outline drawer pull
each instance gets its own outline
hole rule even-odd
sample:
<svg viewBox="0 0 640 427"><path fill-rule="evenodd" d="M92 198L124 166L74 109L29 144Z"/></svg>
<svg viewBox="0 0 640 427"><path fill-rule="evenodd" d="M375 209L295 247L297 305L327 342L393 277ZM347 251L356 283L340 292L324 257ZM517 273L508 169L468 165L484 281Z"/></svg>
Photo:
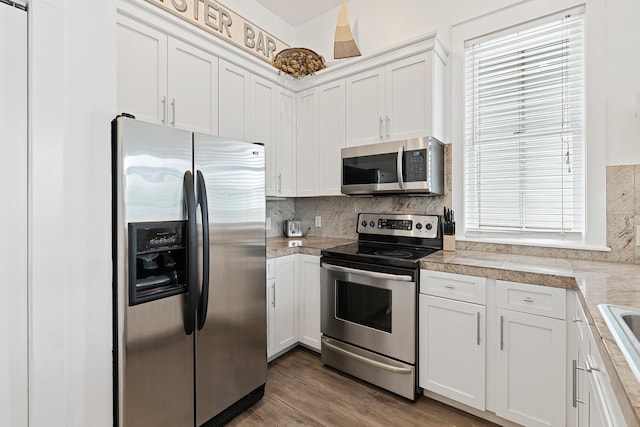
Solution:
<svg viewBox="0 0 640 427"><path fill-rule="evenodd" d="M451 289L455 289L455 286L453 285L448 284L444 286L446 287L444 288Z"/></svg>
<svg viewBox="0 0 640 427"><path fill-rule="evenodd" d="M580 319L578 319L573 316L571 316L571 319L573 323L580 323L583 321Z"/></svg>
<svg viewBox="0 0 640 427"><path fill-rule="evenodd" d="M533 298L532 298L529 296L526 297L522 300L525 302L532 302L534 301Z"/></svg>

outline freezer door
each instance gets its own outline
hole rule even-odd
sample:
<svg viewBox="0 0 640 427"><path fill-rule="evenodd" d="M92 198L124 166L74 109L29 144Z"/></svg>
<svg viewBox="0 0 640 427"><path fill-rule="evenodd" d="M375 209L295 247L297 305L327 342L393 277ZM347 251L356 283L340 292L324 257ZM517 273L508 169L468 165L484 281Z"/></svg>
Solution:
<svg viewBox="0 0 640 427"><path fill-rule="evenodd" d="M265 283L266 271L265 226L265 154L263 146L195 133L194 138L194 156L196 177L200 171L206 185L209 244L209 281L203 285L202 295L207 298L200 307L206 306L206 319L202 311L198 314L199 324L196 333L196 426L201 425L265 383L267 370L266 355L266 300ZM199 258L206 252L201 247Z"/></svg>
<svg viewBox="0 0 640 427"><path fill-rule="evenodd" d="M157 266L163 258L140 260L143 255L135 254L129 259L129 240L128 231L130 223L185 221L184 194L183 190L185 171L192 171L192 133L127 118L119 117L113 123L114 177L114 309L117 314L114 337L117 356L117 398L119 425L127 427L150 426L193 426L194 412L193 352L194 336L185 334L184 318L187 293L183 293L133 305L134 301L129 301L129 262L136 262L142 265Z"/></svg>

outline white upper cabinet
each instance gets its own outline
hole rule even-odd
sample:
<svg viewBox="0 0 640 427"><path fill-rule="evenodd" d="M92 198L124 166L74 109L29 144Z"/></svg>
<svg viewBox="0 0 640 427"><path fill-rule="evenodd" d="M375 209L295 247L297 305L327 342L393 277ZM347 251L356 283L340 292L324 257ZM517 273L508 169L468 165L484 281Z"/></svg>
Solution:
<svg viewBox="0 0 640 427"><path fill-rule="evenodd" d="M168 86L169 124L176 127L214 134L218 134L218 58L192 45L170 37L168 43Z"/></svg>
<svg viewBox="0 0 640 427"><path fill-rule="evenodd" d="M341 149L345 147L345 78L318 86L318 106L317 169L316 194L322 196L341 195Z"/></svg>
<svg viewBox="0 0 640 427"><path fill-rule="evenodd" d="M220 58L219 65L219 101L218 105L219 111L219 136L241 141L249 141L251 138L251 131L249 122L251 97L250 95L251 87L251 73L242 68Z"/></svg>
<svg viewBox="0 0 640 427"><path fill-rule="evenodd" d="M276 149L276 192L275 196L282 197L295 197L296 193L296 97L293 92L280 87L278 98L277 134Z"/></svg>
<svg viewBox="0 0 640 427"><path fill-rule="evenodd" d="M210 53L191 44L178 40L150 27L122 16L118 16L117 35L117 58L118 82L117 99L118 111L133 114L137 119L182 128L216 134L218 130L218 59Z"/></svg>
<svg viewBox="0 0 640 427"><path fill-rule="evenodd" d="M384 141L385 92L384 66L360 73L346 78L346 122L347 146L353 146L362 145Z"/></svg>
<svg viewBox="0 0 640 427"><path fill-rule="evenodd" d="M391 62L385 65L350 76L346 78L346 146L354 146L424 136L433 136L442 140L444 107L444 63L434 51L428 51L407 58Z"/></svg>
<svg viewBox="0 0 640 427"><path fill-rule="evenodd" d="M297 196L317 196L318 158L318 89L319 88L315 87L298 93L296 97L297 101L297 183Z"/></svg>
<svg viewBox="0 0 640 427"><path fill-rule="evenodd" d="M265 175L266 183L266 191L267 195L274 195L275 191L275 170L277 162L276 151L276 137L277 105L279 93L279 89L275 84L254 75L251 80L251 97L250 114L251 134L250 141L264 144L266 155Z"/></svg>
<svg viewBox="0 0 640 427"><path fill-rule="evenodd" d="M117 108L119 113L129 113L144 121L166 124L167 82L167 35L150 27L118 15L117 32Z"/></svg>

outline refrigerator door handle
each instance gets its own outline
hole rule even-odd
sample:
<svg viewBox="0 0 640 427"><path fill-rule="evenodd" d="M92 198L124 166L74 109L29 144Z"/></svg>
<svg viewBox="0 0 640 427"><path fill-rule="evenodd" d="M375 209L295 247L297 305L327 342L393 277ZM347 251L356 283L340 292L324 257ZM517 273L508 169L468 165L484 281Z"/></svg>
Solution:
<svg viewBox="0 0 640 427"><path fill-rule="evenodd" d="M185 203L187 212L187 221L186 226L187 230L188 259L187 266L187 295L186 308L184 311L184 327L186 335L191 335L195 329L195 313L198 293L196 285L197 275L197 260L196 256L198 245L197 239L196 206L193 175L191 171L186 171L184 174L183 186Z"/></svg>
<svg viewBox="0 0 640 427"><path fill-rule="evenodd" d="M205 180L202 173L199 169L197 172L197 203L200 207L202 220L203 246L203 261L202 290L200 296L200 300L198 304L197 325L198 330L202 329L205 323L208 309L209 289L210 266L209 249L209 231L208 208L208 203Z"/></svg>

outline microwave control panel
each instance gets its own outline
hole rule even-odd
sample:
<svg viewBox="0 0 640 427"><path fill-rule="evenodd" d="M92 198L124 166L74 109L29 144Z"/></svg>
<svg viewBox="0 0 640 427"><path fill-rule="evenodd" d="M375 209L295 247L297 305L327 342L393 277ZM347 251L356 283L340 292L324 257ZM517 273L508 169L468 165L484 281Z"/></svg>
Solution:
<svg viewBox="0 0 640 427"><path fill-rule="evenodd" d="M405 151L403 164L404 174L404 180L408 182L422 182L427 180L427 149L420 149L418 150L409 150Z"/></svg>

